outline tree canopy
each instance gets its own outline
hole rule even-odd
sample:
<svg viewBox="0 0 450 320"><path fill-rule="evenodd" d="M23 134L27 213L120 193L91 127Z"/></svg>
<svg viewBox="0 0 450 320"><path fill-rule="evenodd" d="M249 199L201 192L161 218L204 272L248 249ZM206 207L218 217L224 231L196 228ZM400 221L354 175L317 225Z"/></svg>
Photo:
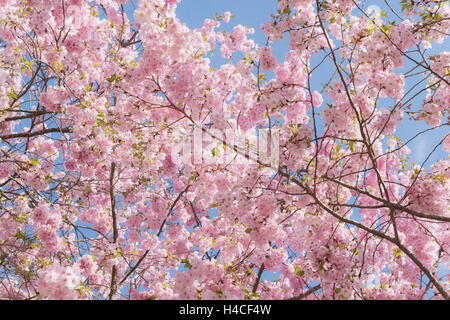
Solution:
<svg viewBox="0 0 450 320"><path fill-rule="evenodd" d="M228 32L220 26L234 23L228 11L206 19L200 28L192 28L175 16L180 0L130 0L137 8L130 14L127 0L0 0L0 299L449 299L448 271L450 236L450 165L449 160L450 52L442 50L450 28L450 4L444 0L379 1L386 10L368 10L366 3L350 0L277 0L278 8L261 27L268 39L264 45L251 40L255 28L237 24ZM431 131L442 132L439 139L427 142L431 151L417 164L407 156L417 139ZM284 56L275 55L274 47L283 38L290 46ZM325 84L313 82L325 68L330 73ZM400 123L409 123L407 139L399 134ZM224 60L218 67L211 58L218 55Z"/></svg>

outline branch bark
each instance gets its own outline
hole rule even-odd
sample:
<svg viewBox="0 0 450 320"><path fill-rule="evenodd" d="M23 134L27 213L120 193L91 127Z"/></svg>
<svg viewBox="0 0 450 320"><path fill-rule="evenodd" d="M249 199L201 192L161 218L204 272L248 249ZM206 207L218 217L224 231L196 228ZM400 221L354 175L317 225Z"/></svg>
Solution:
<svg viewBox="0 0 450 320"><path fill-rule="evenodd" d="M319 284L311 288L305 292L299 295L288 299L289 300L301 300L305 298L311 294L312 294L320 289L321 289L321 285Z"/></svg>
<svg viewBox="0 0 450 320"><path fill-rule="evenodd" d="M30 132L17 133L13 134L8 134L0 136L0 139L5 140L26 137L26 138L31 137L37 136L49 133L71 133L73 129L69 128L49 128L41 130Z"/></svg>
<svg viewBox="0 0 450 320"><path fill-rule="evenodd" d="M260 267L258 272L257 277L254 284L252 289L252 293L256 293L258 286L260 282L261 277L265 268L264 263L262 263Z"/></svg>
<svg viewBox="0 0 450 320"><path fill-rule="evenodd" d="M110 184L109 195L110 193L111 211L113 223L113 243L116 244L118 237L118 229L116 213L116 204L114 192L114 183L115 165L114 161L111 165L110 179L109 180ZM113 265L112 268L111 280L110 291L108 299L112 300L117 290L117 265Z"/></svg>

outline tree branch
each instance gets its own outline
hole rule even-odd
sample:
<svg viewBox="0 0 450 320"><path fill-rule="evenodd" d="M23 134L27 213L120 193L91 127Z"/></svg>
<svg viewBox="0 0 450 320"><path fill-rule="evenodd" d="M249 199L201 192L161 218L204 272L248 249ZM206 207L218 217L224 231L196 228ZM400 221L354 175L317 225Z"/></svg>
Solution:
<svg viewBox="0 0 450 320"><path fill-rule="evenodd" d="M261 277L265 268L264 263L262 263L260 267L258 272L257 277L253 286L252 291L253 294L256 293L258 286L260 282Z"/></svg>
<svg viewBox="0 0 450 320"><path fill-rule="evenodd" d="M49 133L71 133L73 129L69 128L48 128L39 131L27 132L22 133L8 134L0 136L0 139L5 140L17 138L26 137L32 137L41 135Z"/></svg>
<svg viewBox="0 0 450 320"><path fill-rule="evenodd" d="M297 296L292 297L287 300L301 300L305 298L311 294L321 289L321 285L319 284L311 288L305 292Z"/></svg>
<svg viewBox="0 0 450 320"><path fill-rule="evenodd" d="M111 169L109 181L110 185L109 191L110 197L111 207L111 211L113 223L113 243L116 245L118 236L118 230L116 212L116 205L114 191L114 181L115 165L114 161L111 165ZM112 269L111 280L110 291L108 299L112 300L117 290L117 265L113 265Z"/></svg>

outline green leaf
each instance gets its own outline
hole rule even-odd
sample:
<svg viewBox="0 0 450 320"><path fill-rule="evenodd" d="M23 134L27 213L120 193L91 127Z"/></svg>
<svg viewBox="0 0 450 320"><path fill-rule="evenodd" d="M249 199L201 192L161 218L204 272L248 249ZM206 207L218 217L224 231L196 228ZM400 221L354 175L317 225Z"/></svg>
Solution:
<svg viewBox="0 0 450 320"><path fill-rule="evenodd" d="M122 76L120 75L116 75L115 73L110 77L105 79L107 80L107 81L111 83L116 82L118 82L122 80Z"/></svg>
<svg viewBox="0 0 450 320"><path fill-rule="evenodd" d="M29 163L34 166L38 165L40 163L39 160L33 158L29 158Z"/></svg>
<svg viewBox="0 0 450 320"><path fill-rule="evenodd" d="M352 152L354 152L356 149L354 145L354 142L352 141L351 140L348 144L349 147Z"/></svg>
<svg viewBox="0 0 450 320"><path fill-rule="evenodd" d="M400 258L401 257L402 251L400 249L396 248L397 249L392 249L393 252L396 258Z"/></svg>
<svg viewBox="0 0 450 320"><path fill-rule="evenodd" d="M10 88L11 90L8 94L9 97L15 100L17 99L17 95L16 94L12 89L12 87Z"/></svg>
<svg viewBox="0 0 450 320"><path fill-rule="evenodd" d="M299 276L303 276L305 273L306 272L300 269L301 268L296 267L294 272L295 274L295 275Z"/></svg>
<svg viewBox="0 0 450 320"><path fill-rule="evenodd" d="M385 26L387 25L382 25L381 28L386 34L389 34L390 32L390 28L391 30L392 25L389 25Z"/></svg>

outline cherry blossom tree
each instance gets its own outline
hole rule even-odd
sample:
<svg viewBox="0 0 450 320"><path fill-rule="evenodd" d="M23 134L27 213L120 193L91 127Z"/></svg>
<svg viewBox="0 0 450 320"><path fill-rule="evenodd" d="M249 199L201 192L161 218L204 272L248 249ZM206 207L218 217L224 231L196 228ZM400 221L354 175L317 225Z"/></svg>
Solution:
<svg viewBox="0 0 450 320"><path fill-rule="evenodd" d="M433 154L450 152L450 134L429 143L432 149L420 164L410 162L409 149L423 134L448 128L450 101L450 52L440 50L450 28L450 6L444 0L384 1L385 11L371 12L364 3L351 0L278 0L278 9L262 27L268 42L261 46L252 39L253 28L236 24L230 33L219 29L233 17L230 11L205 20L202 27L193 30L175 15L179 0L138 0L132 18L126 11L127 0L0 0L0 299L449 299L448 268L450 244L450 161L444 158L431 161ZM274 55L274 46L283 38L290 44L283 60ZM331 71L328 83L318 86L312 82L324 66ZM405 140L398 134L400 122L410 122L410 138ZM255 148L278 153L277 161L267 161ZM220 55L226 62L214 68L210 55ZM267 139L253 133L264 128ZM426 123L427 129L419 130L414 124Z"/></svg>

